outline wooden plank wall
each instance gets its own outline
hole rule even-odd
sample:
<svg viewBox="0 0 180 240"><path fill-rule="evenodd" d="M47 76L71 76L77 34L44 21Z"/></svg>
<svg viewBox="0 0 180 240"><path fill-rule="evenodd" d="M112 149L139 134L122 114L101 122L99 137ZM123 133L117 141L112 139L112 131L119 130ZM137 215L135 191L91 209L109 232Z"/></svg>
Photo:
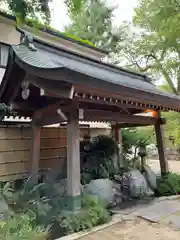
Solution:
<svg viewBox="0 0 180 240"><path fill-rule="evenodd" d="M0 181L9 181L22 178L27 175L28 171L28 161L30 145L31 130L30 127L5 126L0 127ZM56 166L60 169L66 159L66 128L45 127L41 129L41 138L40 161L40 165L39 170L42 171L52 168L56 168ZM89 128L81 128L81 135L89 134Z"/></svg>

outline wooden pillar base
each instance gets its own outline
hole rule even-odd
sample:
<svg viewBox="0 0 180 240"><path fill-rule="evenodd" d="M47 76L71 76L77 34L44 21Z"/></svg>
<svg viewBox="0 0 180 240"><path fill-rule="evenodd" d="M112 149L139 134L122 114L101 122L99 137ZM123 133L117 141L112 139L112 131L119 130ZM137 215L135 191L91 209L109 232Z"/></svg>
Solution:
<svg viewBox="0 0 180 240"><path fill-rule="evenodd" d="M68 212L69 211L75 212L81 209L81 195L76 195L78 196L67 196L65 199L65 208Z"/></svg>

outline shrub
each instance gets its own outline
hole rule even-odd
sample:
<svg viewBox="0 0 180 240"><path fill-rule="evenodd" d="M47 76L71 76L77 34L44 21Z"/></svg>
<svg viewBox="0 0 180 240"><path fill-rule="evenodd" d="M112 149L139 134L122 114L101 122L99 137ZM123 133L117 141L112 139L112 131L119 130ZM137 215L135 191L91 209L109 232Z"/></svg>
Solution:
<svg viewBox="0 0 180 240"><path fill-rule="evenodd" d="M36 226L35 222L35 218L31 218L28 214L24 214L18 215L19 214L11 216L5 221L1 221L0 224L0 239L7 240L25 240L23 239L30 240L43 240L47 239L48 235L48 227L47 229L43 227Z"/></svg>
<svg viewBox="0 0 180 240"><path fill-rule="evenodd" d="M118 146L117 144L111 137L103 135L99 135L99 136L94 137L89 141L85 141L80 144L84 147L80 149L82 150L81 154L83 157L81 161L81 165L82 169L81 173L81 180L83 184L86 184L90 182L90 180L94 179L105 178L114 179L114 175L117 174L118 167L117 164L117 160L119 156Z"/></svg>
<svg viewBox="0 0 180 240"><path fill-rule="evenodd" d="M103 224L109 221L111 217L110 218L110 214L108 211L105 207L103 203L94 196L84 196L82 202L82 209L79 213L75 214L71 214L64 216L60 218L60 224L61 228L63 228L67 235L68 234L75 232L83 231L87 229L91 229L93 227L98 225Z"/></svg>
<svg viewBox="0 0 180 240"><path fill-rule="evenodd" d="M161 196L168 196L178 194L180 194L180 174L172 173L167 173L169 174L162 176L164 177L157 178L157 191L156 195Z"/></svg>
<svg viewBox="0 0 180 240"><path fill-rule="evenodd" d="M91 228L96 225L105 223L110 219L110 215L108 211L103 204L96 197L84 196L82 199L82 210L77 214L64 215L62 211L61 198L63 196L57 195L54 198L52 185L43 184L33 185L28 181L17 191L13 191L13 189L9 187L9 184L3 188L1 192L11 204L11 207L14 211L13 215L5 222L1 221L0 232L0 239L11 240L21 239L25 239L30 240L30 239L41 240L46 239L45 236L47 236L47 230L40 226L45 226L51 232L51 236L59 237L69 233L77 232L83 230ZM12 238L13 233L15 237Z"/></svg>
<svg viewBox="0 0 180 240"><path fill-rule="evenodd" d="M28 179L29 180L25 181L22 187L16 191L15 191L10 187L10 183L6 184L1 190L1 194L3 195L6 200L6 201L13 211L17 213L26 213L30 211L36 216L36 224L38 224L51 225L55 217L61 210L61 208L62 210L59 199L63 196L59 196L53 197L53 186L49 184L42 183L35 185Z"/></svg>

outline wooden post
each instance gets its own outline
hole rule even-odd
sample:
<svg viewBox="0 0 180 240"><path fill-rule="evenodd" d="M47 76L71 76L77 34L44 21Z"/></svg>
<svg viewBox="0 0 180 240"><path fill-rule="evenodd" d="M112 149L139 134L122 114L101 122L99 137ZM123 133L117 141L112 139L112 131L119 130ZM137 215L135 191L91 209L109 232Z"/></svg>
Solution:
<svg viewBox="0 0 180 240"><path fill-rule="evenodd" d="M78 104L75 102L70 105L69 109L69 113L67 125L67 181L68 179L67 187L68 199L67 204L68 210L75 211L80 209L81 205L81 193L80 172L80 147L79 120L79 111Z"/></svg>
<svg viewBox="0 0 180 240"><path fill-rule="evenodd" d="M123 159L122 144L122 139L121 130L118 125L117 123L116 125L112 125L112 137L114 138L118 145L120 149L118 163L118 165L120 168L124 166Z"/></svg>
<svg viewBox="0 0 180 240"><path fill-rule="evenodd" d="M37 124L34 117L34 119L32 119L32 135L31 139L30 154L29 160L30 164L30 168L29 172L31 179L31 180L34 184L38 182L38 173L39 167L40 149L40 128Z"/></svg>
<svg viewBox="0 0 180 240"><path fill-rule="evenodd" d="M165 151L164 144L164 133L159 120L161 119L158 118L156 123L155 125L155 129L157 145L159 157L161 172L162 175L167 173L169 170L168 164L168 160L166 159L164 149Z"/></svg>

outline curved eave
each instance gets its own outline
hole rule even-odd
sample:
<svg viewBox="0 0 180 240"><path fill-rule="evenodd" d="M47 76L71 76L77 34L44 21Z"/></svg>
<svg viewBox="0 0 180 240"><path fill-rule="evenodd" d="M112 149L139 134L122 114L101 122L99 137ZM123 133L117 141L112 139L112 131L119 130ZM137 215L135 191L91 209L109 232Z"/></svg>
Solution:
<svg viewBox="0 0 180 240"><path fill-rule="evenodd" d="M60 65L59 67L49 66L49 67L43 64L43 67L39 66L40 67L36 66L35 62L25 61L22 57L16 50L17 46L11 46L9 49L9 53L8 57L7 66L2 81L0 85L0 102L2 102L8 105L11 103L16 96L21 85L21 83L25 78L27 74L32 74L32 75L36 73L37 69L41 72L45 71L46 72L47 70L51 72L61 69ZM33 50L32 53L34 53Z"/></svg>
<svg viewBox="0 0 180 240"><path fill-rule="evenodd" d="M103 63L94 61L87 60L83 58L77 57L70 54L64 55L59 54L57 55L44 51L34 51L23 45L10 47L7 67L0 88L0 101L9 104L16 96L21 83L25 78L27 74L42 78L47 81L56 80L56 84L62 81L68 82L72 84L76 87L80 86L80 88L74 90L77 92L83 90L83 94L91 91L92 95L108 98L115 102L118 100L127 102L131 102L137 106L145 104L154 105L159 110L169 110L180 111L180 97L173 95L160 92L156 87L149 83L141 80L134 74L122 74L121 69L115 69Z"/></svg>

